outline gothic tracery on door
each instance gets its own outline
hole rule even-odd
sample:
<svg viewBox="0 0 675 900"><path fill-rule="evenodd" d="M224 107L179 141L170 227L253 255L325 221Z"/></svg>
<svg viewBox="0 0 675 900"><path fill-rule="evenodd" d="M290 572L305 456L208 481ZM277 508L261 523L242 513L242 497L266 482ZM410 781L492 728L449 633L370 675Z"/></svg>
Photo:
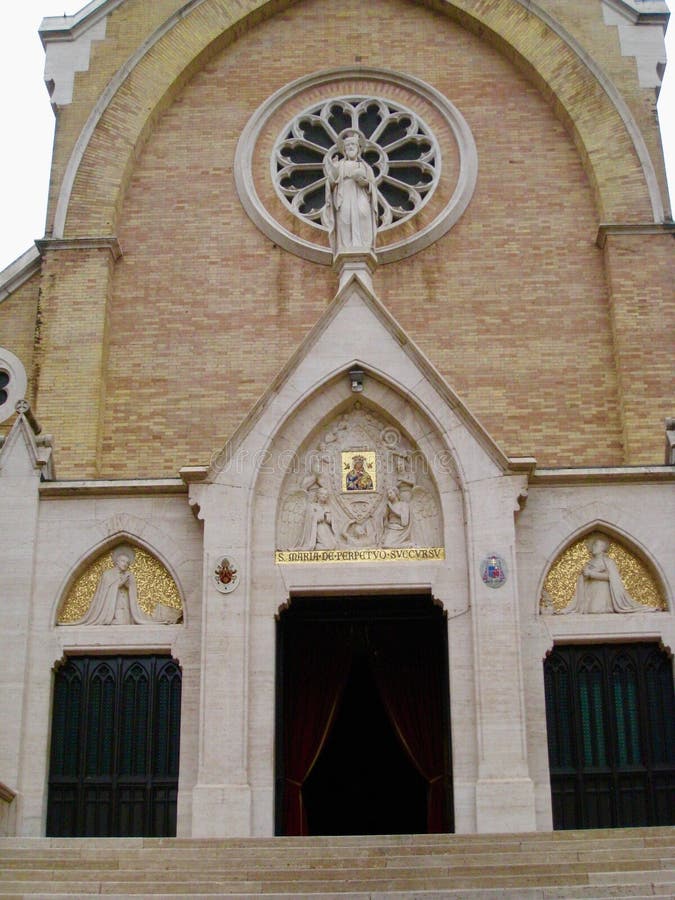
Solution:
<svg viewBox="0 0 675 900"><path fill-rule="evenodd" d="M47 827L47 836L171 836L176 834L176 807L178 783L181 685L181 673L177 663L167 656L107 656L103 657L72 657L55 673Z"/></svg>
<svg viewBox="0 0 675 900"><path fill-rule="evenodd" d="M675 704L671 658L654 643L612 644L556 646L546 659L544 665L548 740L554 829L564 829L675 824Z"/></svg>

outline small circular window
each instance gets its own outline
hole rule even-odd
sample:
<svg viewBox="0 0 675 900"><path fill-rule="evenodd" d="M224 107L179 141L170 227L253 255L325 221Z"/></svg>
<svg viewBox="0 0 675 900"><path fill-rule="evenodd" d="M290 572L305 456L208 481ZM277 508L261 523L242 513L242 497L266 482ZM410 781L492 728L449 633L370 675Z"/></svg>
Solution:
<svg viewBox="0 0 675 900"><path fill-rule="evenodd" d="M6 421L15 411L17 402L24 399L27 387L27 380L25 370L20 360L12 353L0 346L0 422Z"/></svg>
<svg viewBox="0 0 675 900"><path fill-rule="evenodd" d="M363 158L373 170L377 195L378 231L383 231L409 219L417 213L431 196L438 182L441 166L440 152L436 141L430 130L415 113L399 104L381 98L357 96L333 98L305 110L288 124L275 145L272 162L272 178L278 194L287 207L297 216L317 227L326 230L322 221L326 197L326 180L325 163L338 153L341 135L347 130L359 133L363 147Z"/></svg>
<svg viewBox="0 0 675 900"><path fill-rule="evenodd" d="M7 403L9 398L9 394L6 389L8 386L10 381L10 377L8 373L4 371L0 371L0 407Z"/></svg>

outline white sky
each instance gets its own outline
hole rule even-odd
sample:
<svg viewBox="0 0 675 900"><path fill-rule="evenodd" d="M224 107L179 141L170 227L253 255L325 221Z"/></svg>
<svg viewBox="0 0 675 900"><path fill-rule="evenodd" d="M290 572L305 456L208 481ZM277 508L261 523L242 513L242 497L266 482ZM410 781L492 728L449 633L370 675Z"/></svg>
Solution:
<svg viewBox="0 0 675 900"><path fill-rule="evenodd" d="M33 241L43 235L54 119L43 79L44 53L37 31L43 17L75 13L86 4L86 0L72 3L63 0L4 0L0 38L0 115L4 126L0 134L0 271L31 246ZM667 70L659 100L659 111L671 192L675 195L675 12L666 37L669 58L673 60Z"/></svg>

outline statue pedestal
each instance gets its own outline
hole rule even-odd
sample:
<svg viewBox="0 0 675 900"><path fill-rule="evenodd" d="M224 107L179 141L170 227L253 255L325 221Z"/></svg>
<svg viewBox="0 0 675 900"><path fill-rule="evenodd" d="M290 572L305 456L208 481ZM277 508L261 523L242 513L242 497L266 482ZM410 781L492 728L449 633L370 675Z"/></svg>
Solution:
<svg viewBox="0 0 675 900"><path fill-rule="evenodd" d="M362 251L352 251L339 253L334 257L333 270L337 272L339 276L338 290L342 289L352 276L357 277L368 290L373 292L372 276L377 266L377 258L374 250L364 250Z"/></svg>

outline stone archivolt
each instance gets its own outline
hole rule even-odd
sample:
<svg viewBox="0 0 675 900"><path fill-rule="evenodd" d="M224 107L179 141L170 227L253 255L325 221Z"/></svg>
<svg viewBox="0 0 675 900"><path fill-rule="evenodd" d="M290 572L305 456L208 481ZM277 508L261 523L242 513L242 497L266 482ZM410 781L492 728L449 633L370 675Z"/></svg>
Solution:
<svg viewBox="0 0 675 900"><path fill-rule="evenodd" d="M387 423L357 402L351 410L333 419L299 456L299 464L286 475L277 514L277 551L317 551L420 548L439 547L442 543L442 523L439 499L423 457L395 426Z"/></svg>

